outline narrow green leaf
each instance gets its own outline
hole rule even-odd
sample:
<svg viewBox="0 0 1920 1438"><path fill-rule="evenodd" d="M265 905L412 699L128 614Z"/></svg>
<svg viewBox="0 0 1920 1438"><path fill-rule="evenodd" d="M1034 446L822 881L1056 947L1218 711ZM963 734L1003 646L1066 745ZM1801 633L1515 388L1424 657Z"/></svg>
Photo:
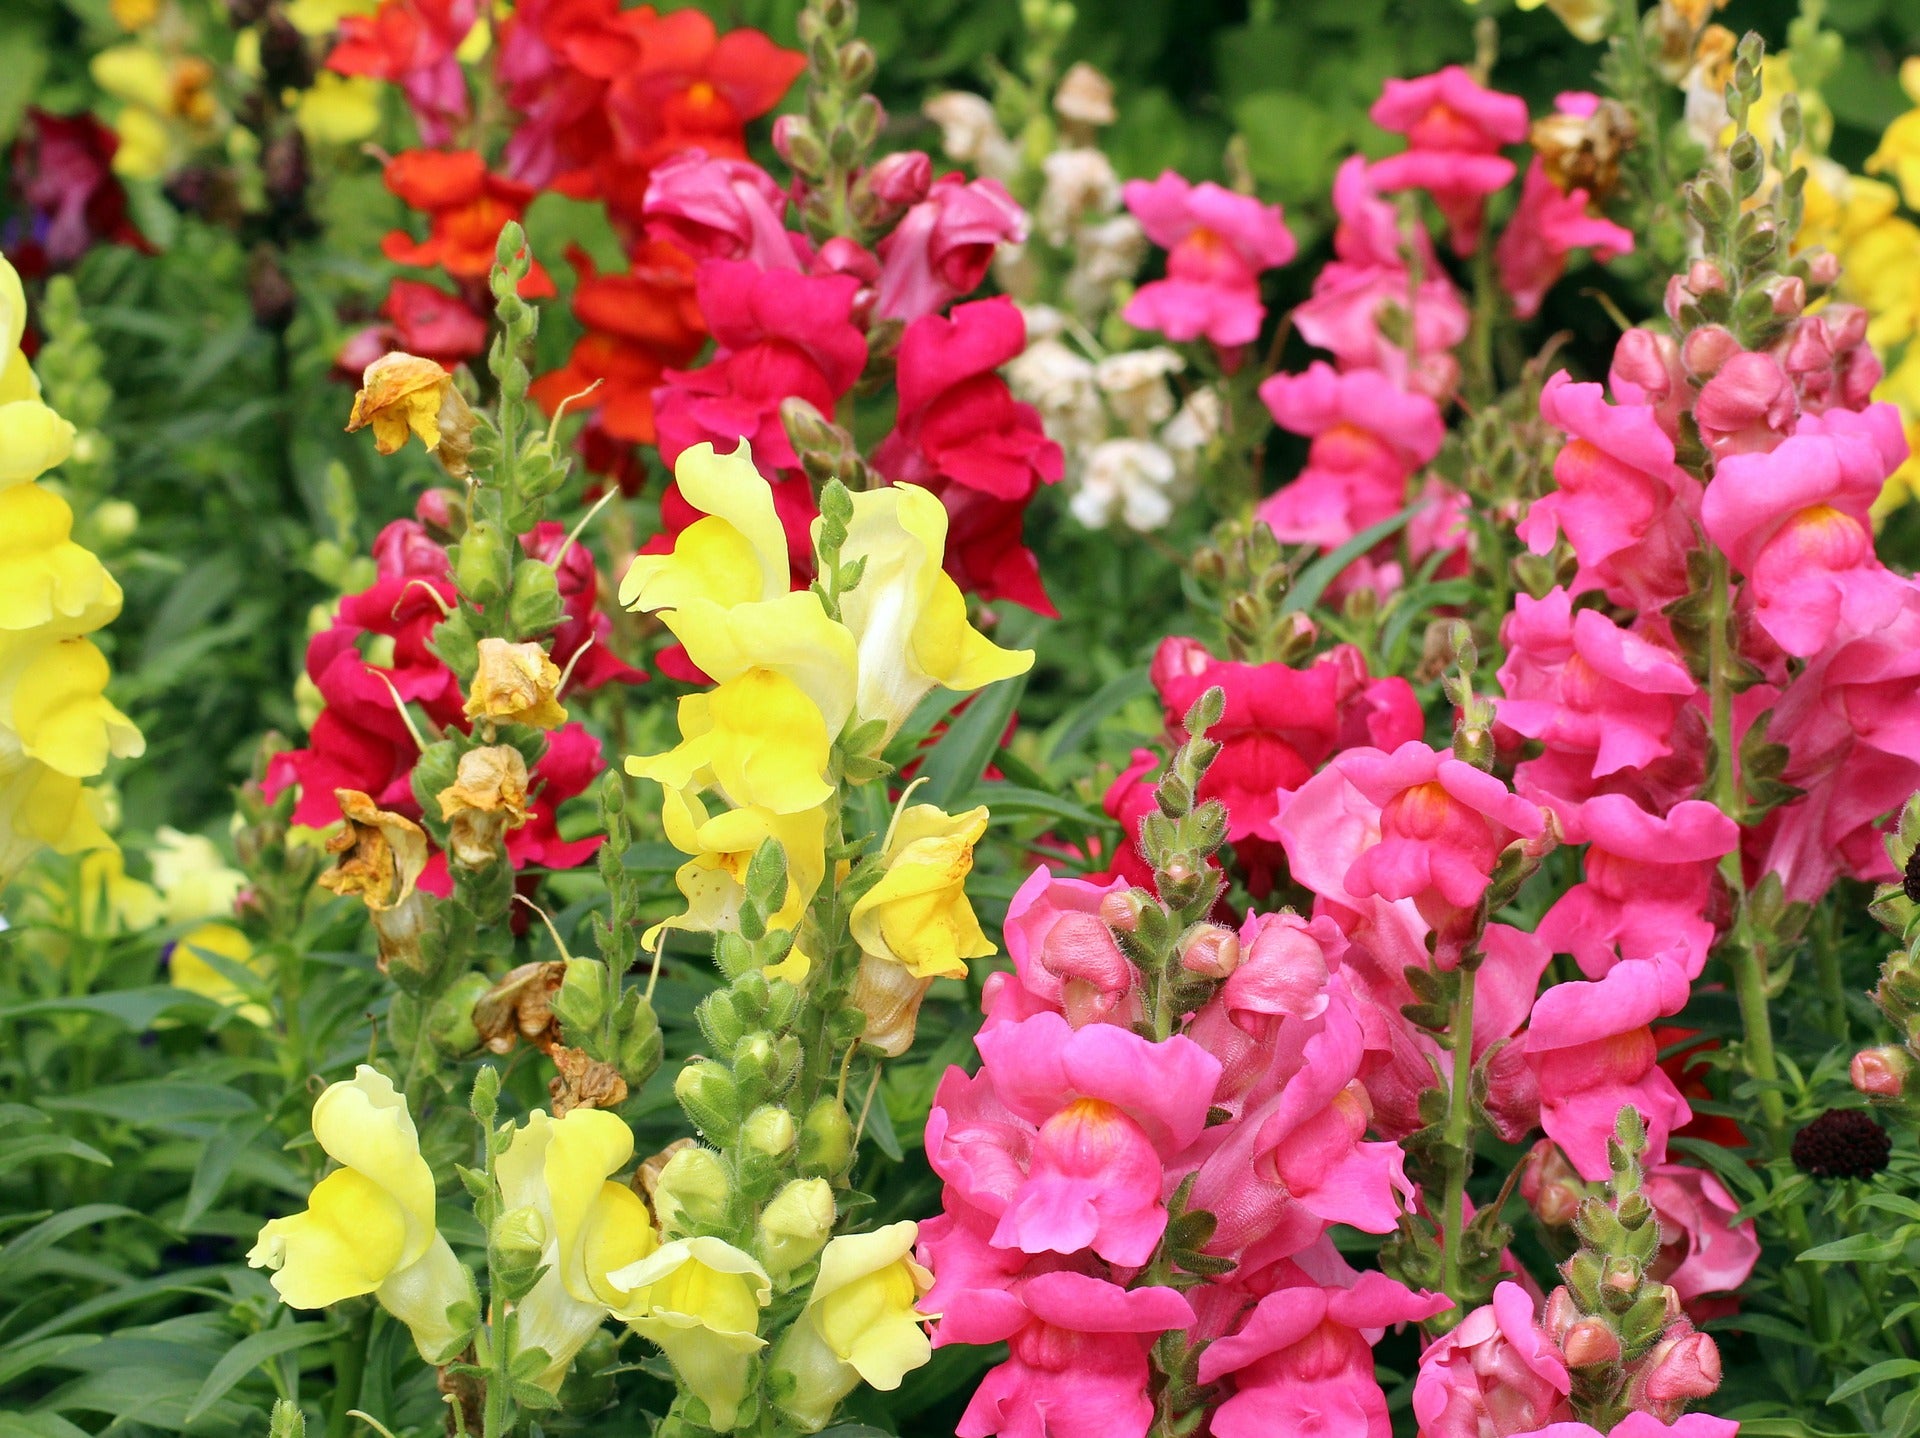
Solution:
<svg viewBox="0 0 1920 1438"><path fill-rule="evenodd" d="M190 1425L209 1410L235 1386L261 1365L278 1356L332 1338L336 1331L332 1324L322 1322L312 1322L265 1330L249 1335L224 1354L212 1369L189 1405L185 1418L186 1424Z"/></svg>
<svg viewBox="0 0 1920 1438"><path fill-rule="evenodd" d="M1310 563L1289 589L1281 605L1282 613L1308 610L1316 604L1327 587L1347 567L1365 553L1406 526L1422 507L1414 505L1387 519L1370 526L1334 550Z"/></svg>
<svg viewBox="0 0 1920 1438"><path fill-rule="evenodd" d="M976 694L970 704L953 722L925 759L919 773L928 781L917 794L918 801L949 810L976 785L985 771L1025 689L1028 676L1022 675L992 685Z"/></svg>
<svg viewBox="0 0 1920 1438"><path fill-rule="evenodd" d="M1829 1404L1838 1403L1879 1384L1920 1374L1920 1361L1904 1358L1894 1358L1877 1363L1851 1377L1834 1388L1825 1401Z"/></svg>

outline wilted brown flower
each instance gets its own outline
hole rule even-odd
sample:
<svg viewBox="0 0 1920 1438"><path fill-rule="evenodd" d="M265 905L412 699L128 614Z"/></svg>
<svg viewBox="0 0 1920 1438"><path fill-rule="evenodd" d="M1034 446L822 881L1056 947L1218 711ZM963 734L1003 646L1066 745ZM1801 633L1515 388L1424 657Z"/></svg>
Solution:
<svg viewBox="0 0 1920 1438"><path fill-rule="evenodd" d="M348 433L371 425L379 453L392 454L403 446L409 433L417 434L451 477L464 480L468 475L475 416L446 370L431 360L397 351L384 355L367 366L346 427Z"/></svg>
<svg viewBox="0 0 1920 1438"><path fill-rule="evenodd" d="M550 1053L559 1073L548 1084L553 1116L559 1118L576 1108L613 1108L624 1102L628 1095L628 1086L617 1070L605 1062L593 1059L580 1050L557 1046Z"/></svg>
<svg viewBox="0 0 1920 1438"><path fill-rule="evenodd" d="M449 823L448 848L454 860L469 868L482 868L500 858L500 839L506 829L518 828L527 821L528 772L521 751L505 744L471 749L460 758L454 783L437 794L442 818Z"/></svg>
<svg viewBox="0 0 1920 1438"><path fill-rule="evenodd" d="M521 964L495 983L474 1005L473 1022L487 1048L495 1054L507 1054L521 1038L548 1054L559 1046L559 1026L552 1012L551 1001L565 979L566 964L560 960Z"/></svg>
<svg viewBox="0 0 1920 1438"><path fill-rule="evenodd" d="M357 895L376 913L390 911L410 898L429 857L427 836L417 824L403 815L379 809L366 793L344 788L334 792L346 824L327 842L327 850L336 856L336 866L319 877L321 885L340 895Z"/></svg>
<svg viewBox="0 0 1920 1438"><path fill-rule="evenodd" d="M556 700L562 673L537 642L511 643L491 636L478 641L478 667L465 708L467 717L553 729L566 721L566 711Z"/></svg>

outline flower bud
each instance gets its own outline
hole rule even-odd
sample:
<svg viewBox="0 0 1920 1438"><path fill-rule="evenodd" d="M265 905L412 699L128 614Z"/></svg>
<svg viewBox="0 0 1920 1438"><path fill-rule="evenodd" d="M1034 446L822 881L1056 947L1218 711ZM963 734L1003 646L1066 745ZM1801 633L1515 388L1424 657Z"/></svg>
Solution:
<svg viewBox="0 0 1920 1438"><path fill-rule="evenodd" d="M459 543L454 572L455 581L462 595L481 606L495 602L504 594L510 571L508 540L497 526L487 521L478 521L469 528Z"/></svg>
<svg viewBox="0 0 1920 1438"><path fill-rule="evenodd" d="M819 1099L808 1112L801 1126L799 1158L801 1172L810 1176L836 1176L845 1171L852 1158L854 1137L853 1125L845 1109L837 1099L829 1096Z"/></svg>
<svg viewBox="0 0 1920 1438"><path fill-rule="evenodd" d="M1898 1098L1904 1091L1913 1066L1911 1057L1900 1047L1888 1045L1859 1051L1850 1064L1850 1081L1858 1091L1871 1097L1887 1099Z"/></svg>
<svg viewBox="0 0 1920 1438"><path fill-rule="evenodd" d="M748 1116L742 1130L742 1136L748 1146L770 1157L780 1157L790 1150L796 1141L797 1129L791 1113L782 1106L769 1104L760 1106Z"/></svg>
<svg viewBox="0 0 1920 1438"><path fill-rule="evenodd" d="M1807 279L1810 285L1823 289L1832 287L1839 279L1841 267L1838 257L1824 250L1817 250L1806 256Z"/></svg>
<svg viewBox="0 0 1920 1438"><path fill-rule="evenodd" d="M1551 1228L1560 1228L1571 1224L1586 1193L1581 1179L1565 1156L1551 1140L1543 1139L1536 1143L1523 1164L1519 1186L1522 1197L1542 1223Z"/></svg>
<svg viewBox="0 0 1920 1438"><path fill-rule="evenodd" d="M1702 258L1693 261L1686 272L1685 286L1695 297L1727 289L1726 277L1716 262L1710 259Z"/></svg>
<svg viewBox="0 0 1920 1438"><path fill-rule="evenodd" d="M489 1238L489 1246L498 1253L523 1260L538 1255L544 1248L548 1238L548 1227L540 1211L532 1205L508 1210L497 1219Z"/></svg>
<svg viewBox="0 0 1920 1438"><path fill-rule="evenodd" d="M1219 924L1202 923L1194 926L1183 939L1179 952L1180 964L1189 972L1215 979L1225 979L1240 965L1241 948L1238 936L1234 931Z"/></svg>
<svg viewBox="0 0 1920 1438"><path fill-rule="evenodd" d="M688 1062L677 1077L674 1086L676 1099L698 1129L712 1141L719 1142L731 1136L740 1120L740 1102L738 1089L733 1077L724 1066L710 1059L697 1058Z"/></svg>
<svg viewBox="0 0 1920 1438"><path fill-rule="evenodd" d="M815 1177L790 1181L763 1209L758 1226L758 1255L769 1273L778 1280L815 1257L832 1234L836 1213L833 1191L826 1179Z"/></svg>
<svg viewBox="0 0 1920 1438"><path fill-rule="evenodd" d="M1784 318L1796 317L1804 311L1807 301L1806 283L1798 276L1776 276L1766 282L1762 288L1770 297L1772 314Z"/></svg>
<svg viewBox="0 0 1920 1438"><path fill-rule="evenodd" d="M1729 358L1742 351L1739 342L1731 332L1719 325L1707 325L1694 330L1685 337L1681 351L1683 363L1693 376L1704 379L1716 374Z"/></svg>
<svg viewBox="0 0 1920 1438"><path fill-rule="evenodd" d="M1615 1362L1622 1352L1619 1336L1602 1319L1584 1318L1571 1325L1561 1340L1561 1349L1570 1368L1590 1367Z"/></svg>
<svg viewBox="0 0 1920 1438"><path fill-rule="evenodd" d="M570 959L566 963L562 984L551 1000L552 1011L569 1030L585 1031L598 1028L605 1015L606 965L598 959Z"/></svg>
<svg viewBox="0 0 1920 1438"><path fill-rule="evenodd" d="M552 566L539 559L525 558L515 566L512 578L512 591L508 608L508 623L515 634L526 636L540 635L557 626L565 616L565 606L559 594L556 574Z"/></svg>
<svg viewBox="0 0 1920 1438"><path fill-rule="evenodd" d="M427 1018L428 1033L436 1048L449 1056L460 1057L474 1053L481 1045L481 1036L474 1018L474 1006L488 993L491 983L485 974L473 972L464 975L436 1000Z"/></svg>
<svg viewBox="0 0 1920 1438"><path fill-rule="evenodd" d="M1708 1335L1693 1330L1664 1339L1644 1361L1637 1386L1646 1401L1659 1404L1678 1403L1709 1396L1720 1387L1722 1375L1721 1361L1715 1343Z"/></svg>
<svg viewBox="0 0 1920 1438"><path fill-rule="evenodd" d="M692 1145L674 1153L657 1175L651 1196L654 1212L663 1230L672 1235L687 1235L724 1225L731 1196L731 1182L724 1161L712 1150Z"/></svg>
<svg viewBox="0 0 1920 1438"><path fill-rule="evenodd" d="M866 177L867 186L876 197L891 206L902 208L913 205L926 197L932 180L931 160L924 152L909 151L891 154L879 159L868 171Z"/></svg>
<svg viewBox="0 0 1920 1438"><path fill-rule="evenodd" d="M1137 928L1141 911L1148 900L1141 890L1130 889L1103 896L1099 903L1098 916L1110 929L1126 933L1134 932Z"/></svg>

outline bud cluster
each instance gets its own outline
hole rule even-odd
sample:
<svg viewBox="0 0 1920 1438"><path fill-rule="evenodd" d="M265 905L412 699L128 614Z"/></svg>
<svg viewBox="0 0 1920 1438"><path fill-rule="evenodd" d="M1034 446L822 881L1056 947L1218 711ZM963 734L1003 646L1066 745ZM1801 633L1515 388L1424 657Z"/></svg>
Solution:
<svg viewBox="0 0 1920 1438"><path fill-rule="evenodd" d="M1317 634L1302 599L1292 594L1297 574L1271 529L1261 520L1226 519L1216 526L1208 543L1195 552L1189 572L1209 602L1217 608L1227 639L1228 657L1239 661L1297 664L1312 651Z"/></svg>

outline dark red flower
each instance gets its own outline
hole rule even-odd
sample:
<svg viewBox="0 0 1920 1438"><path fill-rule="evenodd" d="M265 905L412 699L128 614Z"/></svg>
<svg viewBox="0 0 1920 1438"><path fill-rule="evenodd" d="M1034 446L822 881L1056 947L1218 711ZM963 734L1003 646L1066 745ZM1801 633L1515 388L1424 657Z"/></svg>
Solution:
<svg viewBox="0 0 1920 1438"><path fill-rule="evenodd" d="M97 243L116 243L150 254L154 249L129 218L126 192L110 167L118 142L116 134L87 111L67 117L29 106L12 151L12 182L29 210L25 233L10 237L5 251L23 276L33 278L70 267Z"/></svg>

